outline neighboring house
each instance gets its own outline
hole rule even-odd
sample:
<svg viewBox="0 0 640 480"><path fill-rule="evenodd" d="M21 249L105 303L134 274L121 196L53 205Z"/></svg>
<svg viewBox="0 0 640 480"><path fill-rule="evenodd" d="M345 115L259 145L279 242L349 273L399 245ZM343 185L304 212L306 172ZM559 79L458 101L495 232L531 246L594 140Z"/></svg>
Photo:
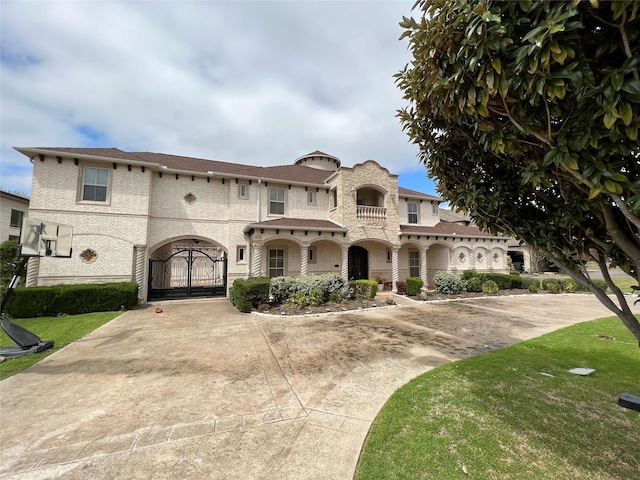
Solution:
<svg viewBox="0 0 640 480"><path fill-rule="evenodd" d="M233 279L251 276L292 276L333 272L347 279L384 279L394 287L409 276L418 277L432 287L435 271L474 269L507 273L507 238L483 233L477 227L440 221L438 197L398 187L398 177L371 160L344 168L338 158L318 151L300 157L291 165L260 167L147 152L131 153L112 148L15 148L31 159L34 165L30 217L39 220L73 225L74 231L72 259L42 258L31 261L26 285L119 281L136 281L140 286L140 300L168 296L225 295Z"/></svg>
<svg viewBox="0 0 640 480"><path fill-rule="evenodd" d="M29 198L20 194L0 190L0 243L9 240L19 240L22 224L22 220L27 214L29 207Z"/></svg>

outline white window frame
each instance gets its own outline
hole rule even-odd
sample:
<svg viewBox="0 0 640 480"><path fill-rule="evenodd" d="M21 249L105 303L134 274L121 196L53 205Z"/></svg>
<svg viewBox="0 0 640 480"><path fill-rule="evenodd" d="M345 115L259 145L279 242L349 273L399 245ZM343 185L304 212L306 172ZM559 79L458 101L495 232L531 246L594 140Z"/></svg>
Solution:
<svg viewBox="0 0 640 480"><path fill-rule="evenodd" d="M238 185L238 198L243 199L248 199L249 197L249 191L248 184L245 182L240 182ZM244 189L244 193L243 195L243 191Z"/></svg>
<svg viewBox="0 0 640 480"><path fill-rule="evenodd" d="M271 278L278 276L284 276L286 272L286 250L281 247L277 247L273 248L269 248L268 253L268 262L267 269L268 277ZM279 265L272 266L272 259L278 264L278 260L281 260L281 266ZM277 252L282 252L281 257ZM278 273L281 271L281 274L275 274L272 272ZM274 251L276 255L272 255Z"/></svg>
<svg viewBox="0 0 640 480"><path fill-rule="evenodd" d="M386 252L386 262L388 263L392 263L392 253L391 249L387 249Z"/></svg>
<svg viewBox="0 0 640 480"><path fill-rule="evenodd" d="M286 211L286 190L282 187L269 187L269 210L268 215L285 215ZM278 199L274 200L272 198L272 193L278 191L282 191L282 202ZM274 212L272 207L276 205L282 204L282 213Z"/></svg>
<svg viewBox="0 0 640 480"><path fill-rule="evenodd" d="M112 179L111 169L99 166L91 165L85 165L80 170L78 201L84 203L98 204L102 205L110 203L111 185L111 177ZM93 170L106 172L107 179L105 184L99 183L85 183L86 173L89 169ZM85 199L85 187L99 187L105 189L105 200Z"/></svg>
<svg viewBox="0 0 640 480"><path fill-rule="evenodd" d="M407 211L408 215L407 220L409 224L418 224L419 214L419 204L416 202L408 202L407 205ZM412 206L415 206L415 212L411 212ZM416 221L412 221L412 216L414 216Z"/></svg>
<svg viewBox="0 0 640 480"><path fill-rule="evenodd" d="M432 214L434 215L438 215L438 204L434 203L432 205Z"/></svg>
<svg viewBox="0 0 640 480"><path fill-rule="evenodd" d="M309 247L308 250L308 263L313 264L317 263L317 247Z"/></svg>
<svg viewBox="0 0 640 480"><path fill-rule="evenodd" d="M334 209L338 207L338 199L337 188L335 188L331 190L331 196L332 194L331 201L331 209Z"/></svg>
<svg viewBox="0 0 640 480"><path fill-rule="evenodd" d="M409 259L409 277L415 277L420 278L420 252L417 250L410 250L408 255ZM413 275L412 273L415 273L417 270L417 275Z"/></svg>

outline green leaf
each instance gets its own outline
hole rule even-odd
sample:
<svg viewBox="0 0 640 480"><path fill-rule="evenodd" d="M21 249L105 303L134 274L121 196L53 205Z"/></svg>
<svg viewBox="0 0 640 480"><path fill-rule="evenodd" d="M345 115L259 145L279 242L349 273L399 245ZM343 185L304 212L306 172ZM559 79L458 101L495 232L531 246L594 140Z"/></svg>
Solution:
<svg viewBox="0 0 640 480"><path fill-rule="evenodd" d="M611 82L617 92L620 90L624 82L624 75L619 72L615 72L611 74Z"/></svg>
<svg viewBox="0 0 640 480"><path fill-rule="evenodd" d="M610 129L614 124L616 120L616 119L613 115L609 113L605 113L604 118L603 116L603 121L605 128Z"/></svg>
<svg viewBox="0 0 640 480"><path fill-rule="evenodd" d="M497 74L501 74L502 70L501 62L499 57L495 57L491 60L491 64L493 68Z"/></svg>
<svg viewBox="0 0 640 480"><path fill-rule="evenodd" d="M625 126L630 126L633 120L633 111L630 104L626 102L622 101L618 103L618 112L619 116L623 121Z"/></svg>
<svg viewBox="0 0 640 480"><path fill-rule="evenodd" d="M599 186L593 185L595 186L591 187L589 194L588 199L591 200L598 196L601 192L602 190L602 186L597 185Z"/></svg>
<svg viewBox="0 0 640 480"><path fill-rule="evenodd" d="M632 125L627 127L626 126L625 131L626 135L630 140L635 141L638 139L638 127L634 125Z"/></svg>
<svg viewBox="0 0 640 480"><path fill-rule="evenodd" d="M632 94L640 95L640 80L632 79L630 79L623 84L621 88L624 92Z"/></svg>

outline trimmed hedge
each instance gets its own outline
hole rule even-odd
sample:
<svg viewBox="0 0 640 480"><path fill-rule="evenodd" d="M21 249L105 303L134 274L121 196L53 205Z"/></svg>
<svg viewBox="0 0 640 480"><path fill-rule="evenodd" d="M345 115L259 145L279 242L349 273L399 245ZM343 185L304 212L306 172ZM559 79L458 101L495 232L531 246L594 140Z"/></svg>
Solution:
<svg viewBox="0 0 640 480"><path fill-rule="evenodd" d="M406 280L406 289L407 295L411 296L415 296L419 294L422 287L423 283L422 279L418 277L408 277Z"/></svg>
<svg viewBox="0 0 640 480"><path fill-rule="evenodd" d="M119 282L121 283L64 285L16 288L6 307L7 314L16 318L29 318L47 316L55 316L64 314L73 315L95 312L114 311L134 308L138 302L138 285L133 282Z"/></svg>
<svg viewBox="0 0 640 480"><path fill-rule="evenodd" d="M355 294L355 298L360 299L372 299L376 296L378 289L378 283L373 280L360 279L355 281L355 285L351 281L349 285L350 294Z"/></svg>
<svg viewBox="0 0 640 480"><path fill-rule="evenodd" d="M269 293L271 301L280 304L287 302L295 294L301 294L306 297L311 301L312 296L318 297L317 291L322 292L322 304L337 296L345 299L348 295L348 291L347 284L343 278L336 274L332 273L326 274L301 276L297 277L275 277L271 279ZM313 296L310 292L316 292ZM312 301L316 302L317 298Z"/></svg>
<svg viewBox="0 0 640 480"><path fill-rule="evenodd" d="M269 298L269 292L270 282L268 277L253 277L246 279L236 279L233 284L230 290L230 300L235 307L242 312L247 313L258 306L259 304L268 302Z"/></svg>

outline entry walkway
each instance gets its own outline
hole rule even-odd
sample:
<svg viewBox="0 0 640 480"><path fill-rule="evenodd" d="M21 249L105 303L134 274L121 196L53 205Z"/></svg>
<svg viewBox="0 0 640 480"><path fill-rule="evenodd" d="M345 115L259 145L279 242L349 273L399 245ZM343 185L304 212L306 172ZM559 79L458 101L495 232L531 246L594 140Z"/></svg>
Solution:
<svg viewBox="0 0 640 480"><path fill-rule="evenodd" d="M285 318L237 313L226 300L195 300L158 303L128 312L20 374L0 382L0 477L8 479L300 479L352 479L363 442L376 414L393 391L417 375L446 362L539 335L581 321L611 315L592 296L548 296L501 297L435 304L416 304L328 316ZM154 312L161 305L163 313Z"/></svg>

